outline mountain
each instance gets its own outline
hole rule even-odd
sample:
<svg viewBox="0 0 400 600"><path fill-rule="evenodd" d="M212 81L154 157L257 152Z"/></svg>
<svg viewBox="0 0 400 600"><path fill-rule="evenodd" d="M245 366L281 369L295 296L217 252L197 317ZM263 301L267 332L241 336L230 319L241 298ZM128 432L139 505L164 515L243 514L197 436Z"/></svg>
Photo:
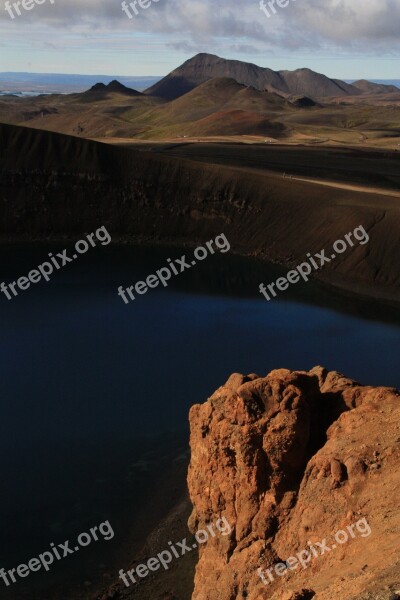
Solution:
<svg viewBox="0 0 400 600"><path fill-rule="evenodd" d="M235 60L227 60L214 55L202 53L190 59L145 91L145 93L169 100L177 98L212 78L228 77L234 79L239 83L253 87L258 90L266 90L288 96L292 95L312 97L336 97L350 95L358 95L363 92L353 85L337 80L332 79L308 69L300 69L293 71L276 71L253 64Z"/></svg>
<svg viewBox="0 0 400 600"><path fill-rule="evenodd" d="M286 108L287 104L286 100L277 94L259 90L239 83L234 79L225 77L211 79L201 84L186 94L164 105L163 109L175 114L182 120L182 114L186 114L190 111L187 119L194 119L206 116L223 107L246 110L256 110L262 112L269 112L272 110L281 110Z"/></svg>
<svg viewBox="0 0 400 600"><path fill-rule="evenodd" d="M97 83L93 86L86 92L84 92L84 95L92 94L105 95L109 93L116 93L125 95L130 96L140 96L144 94L135 90L131 88L125 86L117 80L112 80L109 84L105 85L104 83Z"/></svg>
<svg viewBox="0 0 400 600"><path fill-rule="evenodd" d="M379 82L358 81L354 85L329 78L307 69L277 72L242 62L225 60L209 54L200 54L187 62L144 93L128 87L115 79L109 82L99 81L84 93L46 95L23 98L0 96L0 121L90 138L132 138L153 140L209 137L256 136L264 143L284 139L289 143L324 144L379 145L398 150L399 111L393 109L400 105L400 90L394 86L387 86Z"/></svg>
<svg viewBox="0 0 400 600"><path fill-rule="evenodd" d="M364 93L379 94L395 93L400 94L400 89L394 85L381 84L375 83L365 80L360 80L352 83L352 85L356 87Z"/></svg>
<svg viewBox="0 0 400 600"><path fill-rule="evenodd" d="M166 135L187 135L191 136L224 135L240 135L244 134L278 136L284 131L285 127L280 123L271 121L281 113L289 112L296 109L283 98L273 93L258 90L245 86L230 78L214 78L203 83L189 92L176 99L154 108L150 111L136 117L136 124L146 126L146 135L152 135L156 133Z"/></svg>
<svg viewBox="0 0 400 600"><path fill-rule="evenodd" d="M155 106L164 104L163 100L145 95L114 80L105 86L101 81L85 92L81 93L54 95L46 95L29 98L8 98L4 96L0 98L0 121L13 123L83 137L134 137L137 133L138 129L134 122L134 114L146 111Z"/></svg>

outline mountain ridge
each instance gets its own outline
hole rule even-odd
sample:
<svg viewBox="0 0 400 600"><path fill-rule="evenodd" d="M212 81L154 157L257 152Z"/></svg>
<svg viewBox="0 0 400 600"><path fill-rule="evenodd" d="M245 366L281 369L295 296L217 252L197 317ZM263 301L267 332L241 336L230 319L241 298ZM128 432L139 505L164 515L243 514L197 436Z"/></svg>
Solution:
<svg viewBox="0 0 400 600"><path fill-rule="evenodd" d="M250 63L222 58L216 55L200 53L185 62L180 66L172 71L160 81L146 90L146 94L161 97L168 100L175 99L210 79L218 77L229 77L244 85L248 85L261 91L265 90L285 95L300 95L313 98L324 97L356 96L364 92L353 85L337 79L331 79L324 75L307 68L302 68L291 71L287 70L277 71Z"/></svg>

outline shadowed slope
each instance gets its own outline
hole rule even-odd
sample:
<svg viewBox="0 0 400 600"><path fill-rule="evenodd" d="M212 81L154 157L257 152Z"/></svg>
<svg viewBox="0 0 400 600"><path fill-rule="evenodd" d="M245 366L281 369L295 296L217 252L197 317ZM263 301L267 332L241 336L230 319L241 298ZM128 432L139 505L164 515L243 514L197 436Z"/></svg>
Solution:
<svg viewBox="0 0 400 600"><path fill-rule="evenodd" d="M2 237L8 239L42 239L66 237L73 238L104 224L115 239L154 242L169 241L193 244L202 243L223 232L231 242L233 252L254 255L290 266L300 264L308 252L318 252L362 224L370 236L370 244L355 247L316 273L316 277L335 285L394 301L399 301L400 274L393 257L400 253L400 211L398 198L370 193L316 185L312 182L283 179L279 173L265 172L207 164L93 142L38 130L0 125L0 144L3 150L0 157L1 187L0 220Z"/></svg>

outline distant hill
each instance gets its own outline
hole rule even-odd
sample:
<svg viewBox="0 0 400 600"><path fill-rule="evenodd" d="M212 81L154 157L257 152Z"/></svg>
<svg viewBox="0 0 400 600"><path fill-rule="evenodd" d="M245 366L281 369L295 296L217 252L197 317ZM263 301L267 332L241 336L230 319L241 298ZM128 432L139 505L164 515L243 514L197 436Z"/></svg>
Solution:
<svg viewBox="0 0 400 600"><path fill-rule="evenodd" d="M231 78L223 77L209 80L182 96L165 104L157 110L158 120L171 122L194 121L207 116L223 108L245 110L256 110L260 112L270 112L277 109L281 110L287 108L287 103L285 99L273 93L263 92L241 84Z"/></svg>
<svg viewBox="0 0 400 600"><path fill-rule="evenodd" d="M275 71L252 64L235 60L227 60L214 55L202 53L190 59L145 91L145 93L170 100L180 97L205 82L213 78L229 77L235 80L239 83L260 90L266 90L285 95L307 96L312 98L325 97L336 97L350 95L357 95L363 93L360 89L352 85L339 80L332 79L308 69L299 69L295 71Z"/></svg>
<svg viewBox="0 0 400 600"><path fill-rule="evenodd" d="M209 54L201 54L188 61L143 94L116 79L106 82L98 81L83 93L43 95L21 98L10 96L0 96L0 122L15 124L89 138L113 138L161 140L172 140L184 138L258 136L264 144L279 140L292 143L321 144L381 145L398 151L400 144L400 109L400 89L380 82L357 81L353 84L331 79L307 69L277 72L239 61L228 61ZM213 76L215 72L231 74Z"/></svg>
<svg viewBox="0 0 400 600"><path fill-rule="evenodd" d="M0 89L2 92L39 94L42 93L70 93L83 92L99 82L106 85L116 79L126 86L141 91L152 85L162 77L152 76L135 76L99 75L66 74L54 73L36 73L14 72L0 72Z"/></svg>
<svg viewBox="0 0 400 600"><path fill-rule="evenodd" d="M143 94L131 88L125 86L117 80L113 80L107 85L101 83L97 83L93 86L86 92L82 95L106 95L110 93L115 93L122 94L128 96L142 96Z"/></svg>
<svg viewBox="0 0 400 600"><path fill-rule="evenodd" d="M365 93L378 94L396 93L400 93L400 89L394 85L383 84L371 82L367 80L360 80L352 83L352 85L356 87Z"/></svg>
<svg viewBox="0 0 400 600"><path fill-rule="evenodd" d="M152 136L187 135L191 136L242 135L265 135L279 137L284 134L286 128L279 120L280 115L295 111L296 107L281 96L271 92L257 90L251 87L240 84L232 78L222 77L209 80L183 95L136 117L135 121L138 126L143 125L145 135Z"/></svg>
<svg viewBox="0 0 400 600"><path fill-rule="evenodd" d="M138 129L134 122L134 115L150 109L163 104L163 100L148 96L125 86L115 80L106 85L99 82L86 92L62 95L48 95L25 98L0 97L0 121L12 123L84 137L131 137L137 135Z"/></svg>

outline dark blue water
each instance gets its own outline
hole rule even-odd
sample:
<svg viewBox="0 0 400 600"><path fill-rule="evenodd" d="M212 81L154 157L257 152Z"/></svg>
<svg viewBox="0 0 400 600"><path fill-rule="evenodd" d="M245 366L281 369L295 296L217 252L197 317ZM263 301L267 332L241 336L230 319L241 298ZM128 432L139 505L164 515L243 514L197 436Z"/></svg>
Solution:
<svg viewBox="0 0 400 600"><path fill-rule="evenodd" d="M34 574L16 584L9 598L35 598L34 585L48 586L65 577L65 599L77 583L97 577L100 561L108 570L116 568L115 558L136 530L134 506L141 511L152 486L151 472L187 447L187 415L191 404L202 402L234 372L256 372L263 376L273 368L309 369L319 363L366 384L400 386L399 361L400 356L399 327L395 322L383 322L388 310L328 294L311 283L293 288L291 295L282 293L279 301L267 303L258 293L258 283L274 281L281 270L225 255L207 259L201 266L180 276L166 289L155 289L126 306L116 294L117 286L133 284L164 265L168 256L179 257L186 251L115 248L96 249L55 275L49 283L36 284L11 302L0 296L1 343L1 433L2 479L0 541L0 567L12 568L46 550L51 541L61 542L108 518L114 525L117 537L111 542L89 548L77 559L60 562L46 579ZM45 260L49 248L36 246L2 248L1 281L13 281ZM140 469L136 463L144 458L150 469ZM53 600L49 589L46 598Z"/></svg>

